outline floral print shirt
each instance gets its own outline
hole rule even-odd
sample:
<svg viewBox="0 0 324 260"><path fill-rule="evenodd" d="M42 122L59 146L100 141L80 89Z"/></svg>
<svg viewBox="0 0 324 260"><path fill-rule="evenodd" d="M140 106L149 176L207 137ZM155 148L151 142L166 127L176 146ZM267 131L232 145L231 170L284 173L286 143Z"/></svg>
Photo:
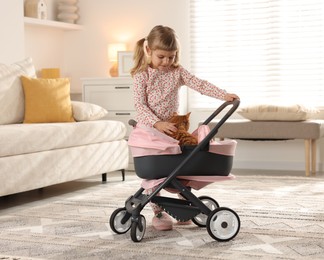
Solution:
<svg viewBox="0 0 324 260"><path fill-rule="evenodd" d="M137 111L137 122L152 127L157 121L166 121L171 117L173 113L178 111L179 99L179 90L181 86L185 85L205 95L223 100L225 97L226 91L219 88L205 80L201 80L182 67L180 65L179 67L170 69L166 71L162 71L148 67L148 69L134 75L134 97L135 107Z"/></svg>

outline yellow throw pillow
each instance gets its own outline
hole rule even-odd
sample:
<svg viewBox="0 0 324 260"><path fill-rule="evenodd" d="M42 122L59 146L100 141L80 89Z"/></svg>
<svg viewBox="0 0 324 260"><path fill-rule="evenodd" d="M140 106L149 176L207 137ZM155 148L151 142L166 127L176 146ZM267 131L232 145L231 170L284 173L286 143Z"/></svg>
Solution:
<svg viewBox="0 0 324 260"><path fill-rule="evenodd" d="M41 123L64 122L73 122L75 121L73 117L71 101L70 96L70 84L69 79L65 78L49 79L33 78L22 76L21 75L21 79L24 91L25 99L25 112L24 123Z"/></svg>

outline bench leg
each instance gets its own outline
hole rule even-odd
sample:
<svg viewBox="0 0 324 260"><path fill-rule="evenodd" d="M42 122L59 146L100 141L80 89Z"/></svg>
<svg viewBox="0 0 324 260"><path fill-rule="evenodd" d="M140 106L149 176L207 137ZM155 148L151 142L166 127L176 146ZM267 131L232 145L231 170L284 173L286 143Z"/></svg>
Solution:
<svg viewBox="0 0 324 260"><path fill-rule="evenodd" d="M311 139L305 139L305 173L307 177L310 175L310 162L311 156L310 149L311 143Z"/></svg>
<svg viewBox="0 0 324 260"><path fill-rule="evenodd" d="M311 154L312 162L311 171L313 176L317 175L316 174L316 141L317 140L313 139L311 141Z"/></svg>
<svg viewBox="0 0 324 260"><path fill-rule="evenodd" d="M305 172L306 176L310 176L310 172L312 173L312 177L316 175L316 139L305 139Z"/></svg>

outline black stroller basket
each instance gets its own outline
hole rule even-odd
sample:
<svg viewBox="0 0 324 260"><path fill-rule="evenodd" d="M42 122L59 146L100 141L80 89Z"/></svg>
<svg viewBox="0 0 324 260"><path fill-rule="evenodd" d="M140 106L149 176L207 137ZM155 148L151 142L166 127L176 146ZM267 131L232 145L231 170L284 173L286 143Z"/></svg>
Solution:
<svg viewBox="0 0 324 260"><path fill-rule="evenodd" d="M229 156L220 154L210 153L209 148L210 142L218 132L218 130L237 108L239 104L239 100L234 100L236 101L223 103L202 125L207 125L213 119L226 107L232 103L232 107L219 122L201 142L196 146L181 146L182 153L178 155L159 155L134 157L134 165L137 176L144 179L157 179L165 177L174 178L174 176L195 176L199 175L208 176L227 176L231 171L233 163L233 156ZM132 120L131 124L136 126L136 122Z"/></svg>
<svg viewBox="0 0 324 260"><path fill-rule="evenodd" d="M235 111L238 107L240 102L238 99L231 102L225 102L213 113L204 121L203 125L206 125L228 106L233 105L219 121L216 125L200 143L196 146L182 147L182 153L174 155L155 155L138 157L134 158L135 171L138 176L145 179L151 179L166 178L150 195L143 194L144 188L141 187L135 194L127 199L125 203L125 207L116 209L110 217L110 226L113 231L118 234L124 234L131 228L131 237L134 242L138 242L143 239L146 228L146 221L144 216L140 214L142 210L150 201L157 204L161 207L171 216L180 221L187 221L191 219L196 225L207 228L208 233L215 239L219 241L227 241L232 239L238 234L240 227L240 220L236 212L229 208L224 207L220 207L216 200L207 196L197 197L191 192L191 188L185 186L177 176L225 176L229 175L232 165L233 160L232 156L227 156L208 152L210 143L220 128L224 123ZM177 190L185 200L166 197L156 196L164 188L171 188Z"/></svg>

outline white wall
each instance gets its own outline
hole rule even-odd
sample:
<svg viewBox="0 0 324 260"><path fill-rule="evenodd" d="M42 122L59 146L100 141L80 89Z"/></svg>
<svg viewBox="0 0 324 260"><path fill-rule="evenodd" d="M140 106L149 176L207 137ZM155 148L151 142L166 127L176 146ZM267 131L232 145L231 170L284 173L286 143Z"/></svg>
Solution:
<svg viewBox="0 0 324 260"><path fill-rule="evenodd" d="M0 4L0 32L1 38L0 59L0 63L4 63L9 64L13 63L24 58L24 28L22 20L23 20L23 5L22 0L2 0Z"/></svg>
<svg viewBox="0 0 324 260"><path fill-rule="evenodd" d="M59 29L27 25L25 27L25 56L32 57L39 77L40 75L39 73L42 68L61 68L61 71L64 66L64 48L65 46L63 41L65 32ZM65 72L62 70L62 76L65 76Z"/></svg>
<svg viewBox="0 0 324 260"><path fill-rule="evenodd" d="M46 27L31 25L25 25L25 37L24 41L25 55L33 58L34 64L36 68L38 75L40 75L40 70L43 68L60 68L62 76L67 76L64 70L65 62L64 51L66 46L65 43L65 37L71 32L60 29L53 27ZM47 20L56 20L57 12L57 8L58 0L46 0L47 8Z"/></svg>
<svg viewBox="0 0 324 260"><path fill-rule="evenodd" d="M0 3L0 32L2 36L1 39L0 62L9 64L23 59L28 56L32 57L34 59L35 67L39 69L45 66L63 66L62 59L63 53L62 30L52 29L50 33L47 27L47 29L39 27L27 26L25 27L23 22L24 14L24 0L2 0ZM48 8L48 19L54 19L56 11L55 5L57 0L47 0Z"/></svg>
<svg viewBox="0 0 324 260"><path fill-rule="evenodd" d="M71 81L71 92L78 93L82 92L80 78L89 77L105 77L109 76L108 72L110 65L107 58L107 46L109 43L124 42L128 44L128 49L133 51L136 41L140 38L146 36L151 28L158 24L168 25L176 30L182 43L182 52L183 54L182 63L187 66L189 65L188 53L189 53L189 30L188 26L189 18L189 1L185 0L168 0L160 1L140 0L136 1L122 0L118 1L108 0L79 0L78 3L80 19L78 23L83 25L83 29L79 31L63 31L59 29L28 26L25 27L26 41L25 50L26 56L32 56L37 70L46 67L61 67L62 76L70 77ZM53 0L47 0L49 10L49 18L55 19L57 1Z"/></svg>
<svg viewBox="0 0 324 260"><path fill-rule="evenodd" d="M122 42L127 42L129 50L133 50L137 40L146 36L155 25L160 24L170 26L176 30L181 41L183 54L182 63L188 66L189 62L188 56L189 50L189 29L188 25L189 19L189 1L185 0L165 0L161 1L141 0L134 1L124 0L115 1L113 0L79 0L80 14L80 22L85 28L79 32L66 33L65 51L65 72L73 78L72 92L81 92L81 85L80 78L87 77L107 77L110 65L107 58L107 46L109 43Z"/></svg>

